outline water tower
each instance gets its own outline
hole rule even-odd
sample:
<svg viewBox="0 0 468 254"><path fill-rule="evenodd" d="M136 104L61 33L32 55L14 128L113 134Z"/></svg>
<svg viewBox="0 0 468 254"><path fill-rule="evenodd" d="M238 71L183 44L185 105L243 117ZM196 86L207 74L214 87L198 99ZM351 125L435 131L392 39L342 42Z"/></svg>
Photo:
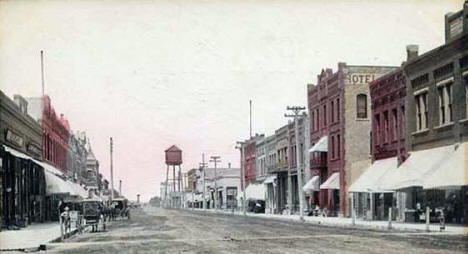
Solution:
<svg viewBox="0 0 468 254"><path fill-rule="evenodd" d="M172 205L173 206L177 205L175 203L178 198L178 196L182 197L181 188L181 173L182 155L182 151L177 146L173 145L166 150L165 151L165 160L167 167L166 175L165 196L167 201L167 197L168 190L167 190L169 182L169 177L168 179L170 167L171 165L173 168L172 188L170 197ZM179 170L177 178L176 176L176 167L177 165ZM176 202L180 205L180 200ZM176 184L176 180L177 179L177 186ZM176 187L178 188L176 192Z"/></svg>

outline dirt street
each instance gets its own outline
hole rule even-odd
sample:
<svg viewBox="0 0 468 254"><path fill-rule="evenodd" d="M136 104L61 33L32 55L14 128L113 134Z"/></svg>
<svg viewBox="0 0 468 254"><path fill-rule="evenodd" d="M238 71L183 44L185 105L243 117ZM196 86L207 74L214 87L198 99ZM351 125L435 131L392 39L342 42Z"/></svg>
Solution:
<svg viewBox="0 0 468 254"><path fill-rule="evenodd" d="M320 226L296 222L266 219L198 212L174 210L166 210L158 208L147 207L143 209L133 210L131 220L115 221L108 225L108 232L88 233L75 236L63 242L48 245L48 253L206 253L366 253L468 253L468 237L464 236L387 231L378 231Z"/></svg>

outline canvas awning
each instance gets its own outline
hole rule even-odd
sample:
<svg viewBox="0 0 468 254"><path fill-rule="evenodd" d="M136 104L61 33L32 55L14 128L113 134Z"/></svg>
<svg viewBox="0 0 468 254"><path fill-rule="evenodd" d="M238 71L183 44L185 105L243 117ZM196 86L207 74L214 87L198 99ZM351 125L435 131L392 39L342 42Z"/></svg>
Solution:
<svg viewBox="0 0 468 254"><path fill-rule="evenodd" d="M444 160L438 168L428 174L424 177L423 186L424 189L433 189L437 188L441 189L459 187L468 185L468 158L467 154L468 150L468 143L465 142L459 145L457 149Z"/></svg>
<svg viewBox="0 0 468 254"><path fill-rule="evenodd" d="M33 158L15 149L5 145L3 145L5 152L7 152L16 157L28 160L34 160Z"/></svg>
<svg viewBox="0 0 468 254"><path fill-rule="evenodd" d="M313 147L309 149L309 152L328 152L328 136L324 136L320 138L320 139Z"/></svg>
<svg viewBox="0 0 468 254"><path fill-rule="evenodd" d="M339 174L340 173L336 172L332 174L324 183L320 185L320 189L339 189L340 185L339 178Z"/></svg>
<svg viewBox="0 0 468 254"><path fill-rule="evenodd" d="M265 184L269 184L274 183L275 178L276 180L276 175L271 175L267 177L263 183Z"/></svg>
<svg viewBox="0 0 468 254"><path fill-rule="evenodd" d="M392 192L394 191L385 190L381 188L381 181L382 176L386 174L384 173L390 172L396 170L398 165L398 161L397 157L393 157L385 159L377 160L368 168L365 171L349 188L349 192L376 192L380 193L387 192Z"/></svg>
<svg viewBox="0 0 468 254"><path fill-rule="evenodd" d="M247 200L251 199L256 200L265 200L265 185L263 184L254 184L252 183L248 185L245 190L246 194L246 198ZM241 193L243 196L242 192Z"/></svg>
<svg viewBox="0 0 468 254"><path fill-rule="evenodd" d="M319 181L319 176L317 175L315 176L314 176L303 186L303 190L307 192L308 191L318 191L320 190Z"/></svg>
<svg viewBox="0 0 468 254"><path fill-rule="evenodd" d="M48 171L44 171L46 183L46 195L65 193L67 193L73 196L77 196L83 198L87 198L88 196L88 192L83 188L77 184L72 182L67 181L61 178L53 173Z"/></svg>
<svg viewBox="0 0 468 254"><path fill-rule="evenodd" d="M444 164L450 158L450 154L454 152L454 145L449 146L446 146L412 152L406 161L395 170L389 171L383 175L380 181L381 183L381 188L385 190L395 190L413 187L422 187L426 176Z"/></svg>

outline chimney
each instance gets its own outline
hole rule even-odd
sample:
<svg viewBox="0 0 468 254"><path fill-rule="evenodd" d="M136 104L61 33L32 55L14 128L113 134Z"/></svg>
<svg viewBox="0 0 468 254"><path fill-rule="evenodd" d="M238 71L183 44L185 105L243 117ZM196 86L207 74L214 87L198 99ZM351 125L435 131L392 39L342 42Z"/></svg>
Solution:
<svg viewBox="0 0 468 254"><path fill-rule="evenodd" d="M407 53L407 61L410 61L418 57L418 45L407 45L406 49Z"/></svg>
<svg viewBox="0 0 468 254"><path fill-rule="evenodd" d="M231 163L229 161L228 166L228 168L231 168Z"/></svg>

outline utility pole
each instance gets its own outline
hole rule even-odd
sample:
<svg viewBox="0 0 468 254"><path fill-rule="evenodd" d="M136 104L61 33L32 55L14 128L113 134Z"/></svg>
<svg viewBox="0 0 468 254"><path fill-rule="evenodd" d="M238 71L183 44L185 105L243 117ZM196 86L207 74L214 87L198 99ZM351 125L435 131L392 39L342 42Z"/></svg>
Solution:
<svg viewBox="0 0 468 254"><path fill-rule="evenodd" d="M240 173L243 191L242 207L243 211L243 215L246 216L246 205L245 180L245 176L244 149L244 142L238 142L240 141L236 142L236 146L235 148L240 150L241 156L241 171Z"/></svg>
<svg viewBox="0 0 468 254"><path fill-rule="evenodd" d="M113 139L114 138L110 137L110 165L111 181L111 202L114 198L114 193L113 176Z"/></svg>
<svg viewBox="0 0 468 254"><path fill-rule="evenodd" d="M214 162L214 176L215 190L214 194L215 192L214 198L215 196L214 203L215 209L217 212L218 208L218 197L217 180L217 163L222 161L218 160L220 159L220 156L211 156L211 158L210 162Z"/></svg>
<svg viewBox="0 0 468 254"><path fill-rule="evenodd" d="M42 96L46 95L45 94L45 90L44 73L44 65L43 54L43 50L40 51L41 65L41 70L42 86Z"/></svg>
<svg viewBox="0 0 468 254"><path fill-rule="evenodd" d="M202 160L201 167L203 175L203 209L206 210L206 205L207 207L206 200L206 184L205 186L206 179L206 175L205 171L206 169L206 165L205 160L204 153L202 153Z"/></svg>
<svg viewBox="0 0 468 254"><path fill-rule="evenodd" d="M299 155L303 152L300 150L299 135L299 130L298 126L299 122L299 117L301 113L302 110L305 110L305 107L301 107L295 106L291 107L289 106L288 105L287 110L292 111L293 114L285 114L285 117L292 117L294 118L295 126L295 131L296 153L296 165L297 177L299 197L300 213L300 219L303 220L304 210L304 193L302 187L303 189L303 179L302 164L300 160L301 156Z"/></svg>
<svg viewBox="0 0 468 254"><path fill-rule="evenodd" d="M123 196L122 191L122 180L119 180L119 195L122 196Z"/></svg>
<svg viewBox="0 0 468 254"><path fill-rule="evenodd" d="M250 139L252 136L252 100L250 100L249 103L249 111L250 109L249 113L250 127Z"/></svg>

